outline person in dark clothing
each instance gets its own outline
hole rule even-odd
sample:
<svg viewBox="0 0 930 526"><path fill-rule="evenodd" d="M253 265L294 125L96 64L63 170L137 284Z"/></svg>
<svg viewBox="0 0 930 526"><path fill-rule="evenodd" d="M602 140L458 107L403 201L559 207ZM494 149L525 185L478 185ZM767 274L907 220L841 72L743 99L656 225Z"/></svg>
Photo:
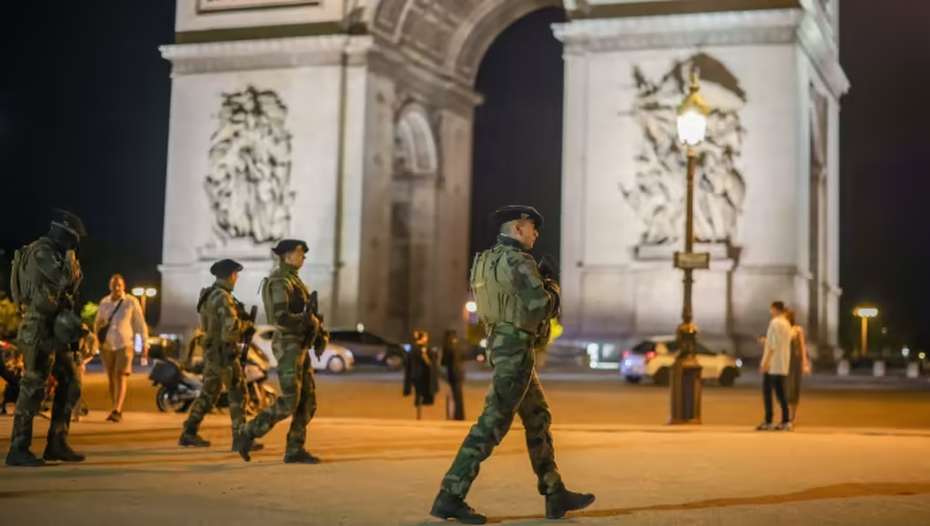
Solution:
<svg viewBox="0 0 930 526"><path fill-rule="evenodd" d="M435 396L438 391L438 363L436 353L428 348L428 334L423 331L416 331L414 335L414 343L409 353L405 366L403 396L409 396L412 392L414 396L414 405L418 407L422 405L434 405Z"/></svg>
<svg viewBox="0 0 930 526"><path fill-rule="evenodd" d="M464 420L464 407L463 386L465 379L465 371L462 354L462 350L457 339L456 330L446 330L442 351L441 364L445 371L445 377L451 391L451 406L448 418L455 420Z"/></svg>

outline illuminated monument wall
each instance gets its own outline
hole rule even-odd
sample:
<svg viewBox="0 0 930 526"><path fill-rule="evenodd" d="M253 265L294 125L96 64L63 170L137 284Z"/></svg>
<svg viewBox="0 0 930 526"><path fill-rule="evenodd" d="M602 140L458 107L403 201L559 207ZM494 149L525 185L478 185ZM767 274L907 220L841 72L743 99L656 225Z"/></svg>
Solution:
<svg viewBox="0 0 930 526"><path fill-rule="evenodd" d="M256 302L259 282L272 265L269 247L282 237L306 238L312 250L302 276L320 293L325 315L336 325L364 324L373 331L400 338L414 328L459 328L469 263L467 215L470 201L473 116L482 96L472 89L484 53L501 31L536 8L564 5L560 0L404 0L328 2L269 0L178 0L177 44L162 49L174 66L163 273L163 322L169 328L189 327L197 322L193 307L214 259L233 256L247 266L237 292L246 303ZM680 315L681 275L671 267L671 254L682 245L684 160L675 143L675 108L683 97L691 67L699 67L703 94L713 110L697 178L696 221L697 248L713 253L711 270L696 273L695 315L705 341L754 354L756 336L764 330L768 302L781 298L794 307L816 343L835 346L838 308L838 101L849 85L837 61L837 0L746 0L736 12L729 1L699 0L682 15L680 2L565 1L570 21L552 29L565 46L566 82L563 183L562 252L565 340L624 343L635 338L672 332Z"/></svg>

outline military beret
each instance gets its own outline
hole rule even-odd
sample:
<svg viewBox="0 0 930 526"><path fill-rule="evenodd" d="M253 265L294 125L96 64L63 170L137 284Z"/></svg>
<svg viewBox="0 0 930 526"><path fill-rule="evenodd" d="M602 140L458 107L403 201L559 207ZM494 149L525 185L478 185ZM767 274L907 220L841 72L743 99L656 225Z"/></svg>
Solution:
<svg viewBox="0 0 930 526"><path fill-rule="evenodd" d="M51 223L52 225L63 229L73 233L76 237L86 237L87 233L82 221L77 215L67 211L59 209L53 209L53 219Z"/></svg>
<svg viewBox="0 0 930 526"><path fill-rule="evenodd" d="M302 247L305 253L309 252L309 249L307 245L303 240L291 239L286 239L278 242L276 246L272 250L276 255L282 256L295 250L299 247Z"/></svg>
<svg viewBox="0 0 930 526"><path fill-rule="evenodd" d="M497 210L491 214L489 220L494 228L500 228L500 226L508 222L521 219L531 219L534 223L537 229L542 229L544 220L542 215L533 207L520 205L507 205Z"/></svg>
<svg viewBox="0 0 930 526"><path fill-rule="evenodd" d="M223 259L213 264L210 268L210 273L215 276L221 278L225 278L231 276L233 272L238 272L242 270L243 266L234 260L228 259Z"/></svg>

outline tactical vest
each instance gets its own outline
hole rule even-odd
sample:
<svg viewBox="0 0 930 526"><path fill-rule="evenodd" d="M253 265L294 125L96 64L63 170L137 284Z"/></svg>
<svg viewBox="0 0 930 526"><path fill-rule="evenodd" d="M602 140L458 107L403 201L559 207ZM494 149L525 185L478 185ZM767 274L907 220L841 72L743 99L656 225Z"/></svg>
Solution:
<svg viewBox="0 0 930 526"><path fill-rule="evenodd" d="M527 314L527 310L513 283L513 269L509 268L507 252L515 249L496 244L492 249L478 253L474 259L470 275L470 284L477 308L478 319L489 329L495 325L510 325L533 334L537 328Z"/></svg>
<svg viewBox="0 0 930 526"><path fill-rule="evenodd" d="M225 295L229 293L218 286L213 285L201 291L201 299L198 303L198 311L200 315L200 325L204 334L203 344L205 352L216 349L219 344L221 344L222 323L213 308L213 303L217 294Z"/></svg>
<svg viewBox="0 0 930 526"><path fill-rule="evenodd" d="M270 291L270 285L273 280L279 280L284 282L287 296L287 308L289 313L294 314L299 314L303 313L309 300L309 291L306 286L299 278L291 276L280 268L275 268L269 276L262 281L261 286L261 291L263 304L268 322L275 325L274 311L274 307Z"/></svg>

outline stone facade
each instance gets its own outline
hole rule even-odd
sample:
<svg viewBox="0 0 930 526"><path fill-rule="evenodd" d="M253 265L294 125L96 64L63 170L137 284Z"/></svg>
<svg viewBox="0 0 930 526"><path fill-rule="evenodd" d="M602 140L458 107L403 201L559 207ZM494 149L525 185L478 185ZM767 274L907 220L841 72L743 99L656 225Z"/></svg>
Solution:
<svg viewBox="0 0 930 526"><path fill-rule="evenodd" d="M402 340L414 329L460 328L467 287L473 113L482 97L472 90L479 65L490 44L510 24L538 8L563 6L561 0L347 0L343 2L248 0L201 1L178 0L177 43L161 51L174 64L163 273L162 321L167 328L187 328L197 321L192 308L213 259L234 256L246 265L238 293L245 302L256 302L258 282L272 264L268 246L282 236L305 238L311 247L304 278L320 293L323 310L332 326L361 323L374 332ZM696 274L695 316L706 340L751 355L752 341L764 328L767 302L779 297L796 307L819 345L835 345L838 295L838 101L848 87L836 53L838 0L745 0L735 12L731 1L651 2L565 1L570 21L553 29L565 46L566 84L562 241L565 340L617 343L674 330L680 311L681 275L671 267L671 254L681 242L681 192L684 160L674 142L674 106L683 96L682 79L693 65L700 68L705 97L714 109L700 172L697 236L713 255L712 269Z"/></svg>

